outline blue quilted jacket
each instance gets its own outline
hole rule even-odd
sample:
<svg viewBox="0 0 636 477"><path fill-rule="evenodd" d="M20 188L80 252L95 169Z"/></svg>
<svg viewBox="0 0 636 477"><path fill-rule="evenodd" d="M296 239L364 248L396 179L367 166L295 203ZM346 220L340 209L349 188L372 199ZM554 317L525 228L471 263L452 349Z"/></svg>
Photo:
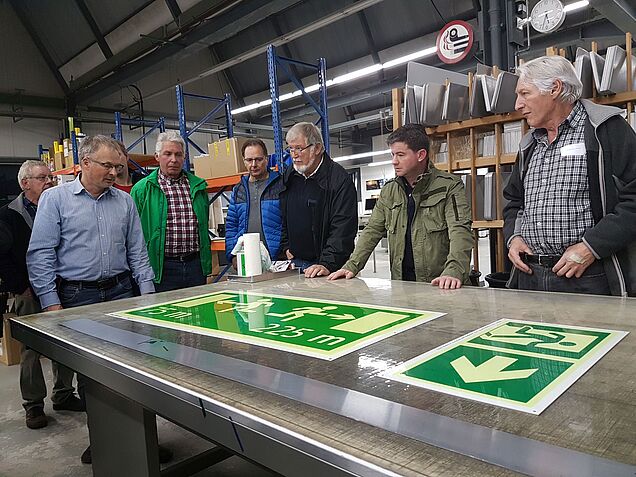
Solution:
<svg viewBox="0 0 636 477"><path fill-rule="evenodd" d="M274 171L270 171L268 182L261 194L261 217L264 236L262 239L269 252L271 259L276 260L280 251L282 227L279 194L283 187L281 175ZM249 213L249 191L248 182L249 176L245 175L233 189L226 219L226 235L225 239L226 249L226 256L230 261L232 257L231 252L240 236L247 232Z"/></svg>

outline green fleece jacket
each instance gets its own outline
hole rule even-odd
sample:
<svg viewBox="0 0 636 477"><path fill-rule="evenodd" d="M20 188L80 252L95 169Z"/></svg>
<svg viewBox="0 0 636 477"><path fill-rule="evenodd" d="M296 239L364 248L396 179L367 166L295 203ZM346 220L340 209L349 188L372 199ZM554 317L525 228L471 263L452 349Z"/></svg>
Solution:
<svg viewBox="0 0 636 477"><path fill-rule="evenodd" d="M155 282L160 283L162 279L167 218L168 202L158 182L158 169L134 185L131 191L131 195L136 205L139 214L151 265L155 274ZM200 257L203 274L208 276L211 272L211 254L210 241L208 233L209 209L208 196L206 191L207 181L187 172L190 189L190 194L194 211L198 222Z"/></svg>
<svg viewBox="0 0 636 477"><path fill-rule="evenodd" d="M461 279L465 283L469 283L468 279L473 238L471 228L471 215L461 178L438 170L430 163L429 168L416 184L413 190L415 209L411 231L416 280L429 282L440 276L450 276ZM354 251L343 267L356 274L364 267L370 255L386 231L388 237L390 256L391 278L395 280L402 280L402 265L405 249L405 235L407 224L407 195L401 177L390 181L383 187L368 224L362 232L358 240Z"/></svg>

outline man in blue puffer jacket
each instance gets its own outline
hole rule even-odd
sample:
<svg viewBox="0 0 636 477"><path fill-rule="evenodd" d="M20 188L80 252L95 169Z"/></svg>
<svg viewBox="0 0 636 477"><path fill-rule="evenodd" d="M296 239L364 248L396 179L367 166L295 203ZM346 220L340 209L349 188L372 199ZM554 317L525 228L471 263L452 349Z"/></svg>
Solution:
<svg viewBox="0 0 636 477"><path fill-rule="evenodd" d="M268 156L266 146L260 139L250 139L243 144L241 151L249 175L242 177L241 181L233 189L226 219L226 254L228 261L236 259L231 253L239 237L246 233L260 233L261 239L268 251L272 260L276 260L280 251L282 225L279 196L283 186L281 177L277 172L268 170Z"/></svg>

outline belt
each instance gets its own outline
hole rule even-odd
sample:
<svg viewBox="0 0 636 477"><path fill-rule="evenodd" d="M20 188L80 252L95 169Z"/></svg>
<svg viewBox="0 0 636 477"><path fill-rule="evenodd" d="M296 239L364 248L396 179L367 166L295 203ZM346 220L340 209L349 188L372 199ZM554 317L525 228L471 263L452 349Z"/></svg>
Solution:
<svg viewBox="0 0 636 477"><path fill-rule="evenodd" d="M60 281L60 286L74 286L80 288L94 288L102 290L107 290L112 288L118 284L130 278L130 271L126 271L112 277L95 281L82 281L68 280L61 278Z"/></svg>
<svg viewBox="0 0 636 477"><path fill-rule="evenodd" d="M165 260L169 261L184 262L188 262L198 258L199 254L199 251L195 251L186 254L174 256L170 256L166 255L164 257Z"/></svg>
<svg viewBox="0 0 636 477"><path fill-rule="evenodd" d="M521 257L524 262L530 264L534 264L542 266L548 268L553 268L560 259L562 257L559 255L548 255L538 254L534 255L528 254L522 254Z"/></svg>

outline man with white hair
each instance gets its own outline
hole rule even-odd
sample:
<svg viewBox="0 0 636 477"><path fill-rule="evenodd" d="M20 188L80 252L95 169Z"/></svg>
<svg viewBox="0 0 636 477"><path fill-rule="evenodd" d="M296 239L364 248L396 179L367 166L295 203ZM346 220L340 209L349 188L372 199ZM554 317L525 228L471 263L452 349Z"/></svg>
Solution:
<svg viewBox="0 0 636 477"><path fill-rule="evenodd" d="M513 172L503 196L510 201L504 210L504 232L514 268L508 286L518 289L627 296L636 296L636 134L623 118L621 109L600 105L580 98L582 86L571 64L560 56L545 56L521 65L517 70L520 75L516 90L517 96L516 106L533 129L522 140Z"/></svg>
<svg viewBox="0 0 636 477"><path fill-rule="evenodd" d="M357 199L354 184L343 167L333 161L324 149L324 142L319 129L313 123L301 122L289 129L286 139L293 163L293 167L286 169L284 176L284 190L280 193L283 222L283 234L281 249L308 278L327 275L341 268L353 251L355 237L357 233Z"/></svg>
<svg viewBox="0 0 636 477"><path fill-rule="evenodd" d="M21 166L18 173L18 182L23 192L8 205L0 209L0 276L6 290L14 294L16 315L22 316L41 312L39 302L32 289L29 280L26 261L26 255L39 200L42 193L55 185L56 179L43 161L27 160ZM48 422L44 409L44 400L47 390L38 352L23 345L21 354L20 371L20 389L26 414L26 426L32 429L44 428ZM54 383L51 399L55 410L84 411L84 405L74 393L73 380L74 371L56 362L51 362Z"/></svg>
<svg viewBox="0 0 636 477"><path fill-rule="evenodd" d="M206 284L206 276L211 273L211 252L208 225L209 206L206 181L183 169L185 143L177 131L167 131L158 135L155 156L160 167L133 186L131 193L138 210L151 264L155 273L155 288L159 292Z"/></svg>

